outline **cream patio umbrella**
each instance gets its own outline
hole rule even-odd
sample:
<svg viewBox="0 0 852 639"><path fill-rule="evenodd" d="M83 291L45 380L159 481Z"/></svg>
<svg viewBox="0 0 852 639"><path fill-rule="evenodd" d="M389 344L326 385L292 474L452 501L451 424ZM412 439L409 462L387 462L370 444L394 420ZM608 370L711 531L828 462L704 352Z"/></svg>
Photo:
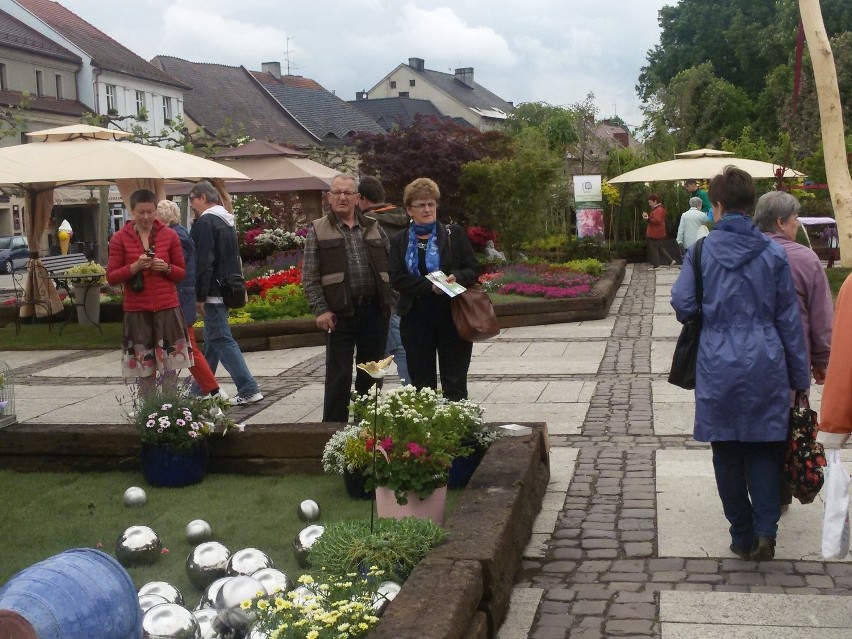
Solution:
<svg viewBox="0 0 852 639"><path fill-rule="evenodd" d="M781 166L772 163L735 157L731 153L712 149L700 149L692 151L676 154L676 159L645 166L625 173L608 180L610 184L637 182L679 181L693 178L698 179L705 179L718 175L726 165L733 165L747 172L754 178L777 178L776 171L780 171ZM790 168L786 168L783 177L788 178L804 177L804 174Z"/></svg>
<svg viewBox="0 0 852 639"><path fill-rule="evenodd" d="M127 132L80 124L35 132L26 134L39 142L0 149L0 186L16 187L25 191L25 225L28 241L32 249L25 288L25 299L50 299L52 314L61 310L61 303L52 282L44 277L44 270L38 257L38 240L45 227L53 205L53 189L63 186L117 184L127 206L129 194L137 188L148 188L164 197L164 181L195 181L208 178L222 189L222 180L243 180L249 178L239 171L215 162L180 152L121 140L129 136ZM21 310L21 316L29 316L33 311L47 313L41 306L24 305Z"/></svg>

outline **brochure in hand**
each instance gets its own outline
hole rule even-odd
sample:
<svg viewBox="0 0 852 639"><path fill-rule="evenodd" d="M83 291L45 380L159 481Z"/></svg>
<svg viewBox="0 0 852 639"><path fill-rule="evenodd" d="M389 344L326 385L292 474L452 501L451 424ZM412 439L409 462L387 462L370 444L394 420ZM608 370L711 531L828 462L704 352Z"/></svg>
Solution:
<svg viewBox="0 0 852 639"><path fill-rule="evenodd" d="M464 292L467 288L456 282L448 282L446 274L439 270L430 273L425 277L449 296L454 297Z"/></svg>

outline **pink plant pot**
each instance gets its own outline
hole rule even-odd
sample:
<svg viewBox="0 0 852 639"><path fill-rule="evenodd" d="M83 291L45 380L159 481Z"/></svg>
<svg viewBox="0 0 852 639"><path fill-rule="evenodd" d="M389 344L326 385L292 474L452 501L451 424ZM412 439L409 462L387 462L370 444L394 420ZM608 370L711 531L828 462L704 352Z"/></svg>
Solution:
<svg viewBox="0 0 852 639"><path fill-rule="evenodd" d="M408 501L405 505L398 504L393 490L383 487L376 487L376 508L379 517L386 518L401 519L407 517L412 517L431 520L438 525L442 526L444 522L444 516L447 494L447 486L441 486L425 499L421 499L416 493L411 492L407 493Z"/></svg>

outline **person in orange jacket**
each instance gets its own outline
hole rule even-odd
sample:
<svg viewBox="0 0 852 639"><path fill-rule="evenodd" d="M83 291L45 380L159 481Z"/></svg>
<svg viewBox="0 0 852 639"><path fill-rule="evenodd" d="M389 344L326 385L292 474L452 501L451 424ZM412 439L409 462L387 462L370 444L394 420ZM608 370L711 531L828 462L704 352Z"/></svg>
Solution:
<svg viewBox="0 0 852 639"><path fill-rule="evenodd" d="M642 217L647 221L646 238L650 251L652 269L657 269L660 264L660 253L661 251L669 262L669 266L673 267L677 264L677 260L670 255L666 250L663 244L667 236L665 223L666 211L662 205L657 194L652 193L648 197L648 203L650 208L650 212L643 212Z"/></svg>
<svg viewBox="0 0 852 639"><path fill-rule="evenodd" d="M852 317L852 277L847 277L840 290L836 301L830 355L821 401L819 427L817 442L822 443L826 449L842 449L852 432L852 395L849 390L852 386L852 332L849 328Z"/></svg>

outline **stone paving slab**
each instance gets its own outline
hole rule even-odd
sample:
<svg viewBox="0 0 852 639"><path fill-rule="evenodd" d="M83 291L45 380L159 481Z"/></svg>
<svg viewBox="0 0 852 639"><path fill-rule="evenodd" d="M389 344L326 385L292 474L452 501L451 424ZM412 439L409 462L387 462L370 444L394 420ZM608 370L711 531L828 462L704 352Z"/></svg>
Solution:
<svg viewBox="0 0 852 639"><path fill-rule="evenodd" d="M654 315L653 320L653 330L652 335L654 339L667 338L677 338L681 332L682 324L678 322L674 313L661 315Z"/></svg>
<svg viewBox="0 0 852 639"><path fill-rule="evenodd" d="M663 637L723 637L718 629L712 634L705 635L691 634L667 635L667 625L695 624L704 626L720 624L722 628L737 628L741 634L735 636L757 636L776 637L805 636L788 632L809 632L808 637L818 636L835 638L852 636L852 598L844 596L820 596L721 592L705 593L683 592L662 592L660 598L660 619L663 624ZM774 630L774 634L745 634L745 633Z"/></svg>
<svg viewBox="0 0 852 639"><path fill-rule="evenodd" d="M127 416L118 401L117 396L126 398L129 406L129 387L122 385L39 385L35 386L17 385L15 391L16 417L20 423L33 422L50 424L119 423L126 422Z"/></svg>
<svg viewBox="0 0 852 639"><path fill-rule="evenodd" d="M734 557L729 548L728 523L724 516L716 487L712 463L712 453L709 449L689 450L666 449L656 451L657 535L659 556L672 557ZM802 505L795 498L789 510L780 519L775 559L823 561L820 551L823 504L822 497L818 496L812 504ZM843 450L842 458L847 469L852 470L852 450Z"/></svg>
<svg viewBox="0 0 852 639"><path fill-rule="evenodd" d="M551 447L550 452L550 478L540 511L533 524L533 533L524 553L524 557L535 557L544 558L546 551L547 545L555 530L559 516L564 507L565 498L572 478L573 478L576 459L579 451L575 448L561 447Z"/></svg>
<svg viewBox="0 0 852 639"><path fill-rule="evenodd" d="M503 329L498 337L490 342L512 339L539 339L562 340L589 338L605 338L610 336L615 320L614 315L600 320L592 320L574 323L549 324L536 326L518 327Z"/></svg>
<svg viewBox="0 0 852 639"><path fill-rule="evenodd" d="M82 351L84 356L78 361L68 362L39 371L34 376L41 377L88 378L114 378L118 381L124 381L121 377L121 353L120 349L108 351Z"/></svg>
<svg viewBox="0 0 852 639"><path fill-rule="evenodd" d="M50 358L59 358L76 353L80 353L82 351L72 350L57 350L48 352L42 351L0 351L0 361L6 362L10 368L19 368L42 362Z"/></svg>
<svg viewBox="0 0 852 639"><path fill-rule="evenodd" d="M551 356L529 356L506 357L498 350L496 355L492 357L490 349L498 345L489 343L488 348L472 361L469 374L474 376L492 374L527 375L545 376L556 374L593 374L597 372L606 347L606 342L565 342L543 342L550 347ZM526 349L530 342L521 342Z"/></svg>
<svg viewBox="0 0 852 639"><path fill-rule="evenodd" d="M526 637L529 630L532 625L543 593L543 589L533 588L515 588L511 595L508 613L497 634L497 639L520 639Z"/></svg>

